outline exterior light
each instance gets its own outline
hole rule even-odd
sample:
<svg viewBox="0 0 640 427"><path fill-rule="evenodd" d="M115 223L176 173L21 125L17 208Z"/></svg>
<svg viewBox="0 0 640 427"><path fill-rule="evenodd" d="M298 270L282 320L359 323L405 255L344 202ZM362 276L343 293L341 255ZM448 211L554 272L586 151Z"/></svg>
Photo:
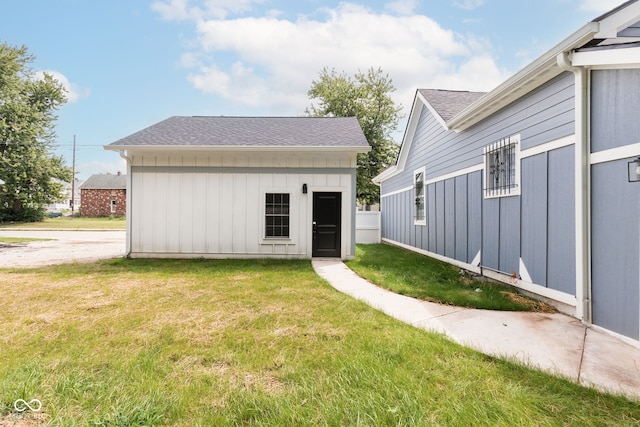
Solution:
<svg viewBox="0 0 640 427"><path fill-rule="evenodd" d="M628 163L628 181L631 182L640 182L640 157L638 157L638 158Z"/></svg>
<svg viewBox="0 0 640 427"><path fill-rule="evenodd" d="M302 188L302 192L303 194L307 194L307 184L305 183L303 183Z"/></svg>

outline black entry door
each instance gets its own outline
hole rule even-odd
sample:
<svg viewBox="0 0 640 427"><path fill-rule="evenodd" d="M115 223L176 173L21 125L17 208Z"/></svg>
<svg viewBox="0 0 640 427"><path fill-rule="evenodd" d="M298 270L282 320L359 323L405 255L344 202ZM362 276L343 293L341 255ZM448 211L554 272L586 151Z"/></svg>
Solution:
<svg viewBox="0 0 640 427"><path fill-rule="evenodd" d="M341 193L337 192L313 192L313 238L312 257L341 257L341 235L340 231L341 227Z"/></svg>

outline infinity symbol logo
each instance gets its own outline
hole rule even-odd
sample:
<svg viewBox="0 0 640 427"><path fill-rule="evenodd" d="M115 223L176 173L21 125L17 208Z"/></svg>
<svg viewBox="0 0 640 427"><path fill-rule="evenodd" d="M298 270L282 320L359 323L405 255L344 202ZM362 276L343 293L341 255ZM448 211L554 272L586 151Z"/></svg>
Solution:
<svg viewBox="0 0 640 427"><path fill-rule="evenodd" d="M38 399L32 399L27 403L24 399L19 399L14 402L14 406L15 410L19 412L23 412L28 409L33 412L37 412L41 410L42 404Z"/></svg>

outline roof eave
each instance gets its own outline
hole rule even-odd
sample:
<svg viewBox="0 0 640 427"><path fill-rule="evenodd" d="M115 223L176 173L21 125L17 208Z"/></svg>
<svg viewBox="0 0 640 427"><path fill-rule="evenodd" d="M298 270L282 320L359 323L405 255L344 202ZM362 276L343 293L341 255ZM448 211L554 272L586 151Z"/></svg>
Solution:
<svg viewBox="0 0 640 427"><path fill-rule="evenodd" d="M466 108L446 123L449 130L462 131L486 118L530 91L560 74L562 71L557 63L557 55L563 52L567 52L582 46L594 38L600 27L599 22L589 22L570 36L545 53L536 60L511 77L503 83Z"/></svg>
<svg viewBox="0 0 640 427"><path fill-rule="evenodd" d="M161 146L157 145L106 145L103 149L112 151L143 152L174 152L178 151L205 152L324 152L328 151L337 152L346 152L367 153L372 149L369 145L365 146L234 146L230 145L220 146L196 145L165 145Z"/></svg>

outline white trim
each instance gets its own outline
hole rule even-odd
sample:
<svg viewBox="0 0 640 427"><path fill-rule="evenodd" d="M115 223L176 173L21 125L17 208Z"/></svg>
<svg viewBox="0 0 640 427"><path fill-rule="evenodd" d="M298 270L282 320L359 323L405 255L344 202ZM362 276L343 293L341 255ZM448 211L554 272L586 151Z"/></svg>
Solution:
<svg viewBox="0 0 640 427"><path fill-rule="evenodd" d="M517 196L521 195L520 180L520 157L521 135L518 133L485 146L483 150L483 165L484 169L483 180L483 198L486 199L506 197ZM488 174L486 169L487 165L487 155L509 146L513 144L515 149L514 158L515 167L514 176L515 182L511 188L503 189L489 189L487 178Z"/></svg>
<svg viewBox="0 0 640 427"><path fill-rule="evenodd" d="M632 67L640 66L640 47L634 47L632 48L621 48L602 50L583 52L573 52L571 56L571 64L574 66L597 67L613 67L617 68L621 66Z"/></svg>
<svg viewBox="0 0 640 427"><path fill-rule="evenodd" d="M466 108L447 123L449 129L458 131L466 129L479 122L523 96L561 73L561 69L557 66L556 57L559 53L571 50L582 46L594 38L594 34L601 28L598 22L589 22L578 30L490 92Z"/></svg>
<svg viewBox="0 0 640 427"><path fill-rule="evenodd" d="M300 203L296 192L293 187L270 187L266 186L260 189L261 199L260 203L261 223L260 229L261 233L259 244L275 244L295 242L297 238L297 234L298 230L293 228L292 224L299 224L297 221L300 207ZM289 236L266 236L266 194L289 194Z"/></svg>
<svg viewBox="0 0 640 427"><path fill-rule="evenodd" d="M470 264L453 259L431 252L385 238L382 238L382 242L395 246L433 258L456 266L475 273L477 274L481 274L481 268Z"/></svg>
<svg viewBox="0 0 640 427"><path fill-rule="evenodd" d="M416 181L416 176L421 173L422 177L422 190L423 212L423 219L419 220L417 219L416 210L416 204L412 204L414 216L414 225L426 226L427 209L426 186L427 188L426 179L426 169L424 166L413 171L413 175L414 189L417 188ZM415 202L417 202L418 197L414 191Z"/></svg>
<svg viewBox="0 0 640 427"><path fill-rule="evenodd" d="M526 282L534 283L533 282L533 281L524 262L522 258L519 258L519 273L521 278Z"/></svg>
<svg viewBox="0 0 640 427"><path fill-rule="evenodd" d="M594 38L599 39L610 38L614 38L618 37L618 33L622 30L638 21L638 17L640 14L640 2L632 2L623 8L619 9L605 17L599 22L599 28L597 34L594 35Z"/></svg>
<svg viewBox="0 0 640 427"><path fill-rule="evenodd" d="M575 144L575 134L565 137L532 147L525 150L521 150L520 155L520 159L526 158L551 151L568 146Z"/></svg>
<svg viewBox="0 0 640 427"><path fill-rule="evenodd" d="M319 152L323 153L330 152L342 152L365 153L371 151L371 146L357 146L238 146L230 145L226 146L206 145L168 145L164 146L156 145L120 145L116 146L106 145L102 149L113 151L127 150L131 156L139 153L160 152L164 153L169 152L234 152L253 153L276 152L295 152L293 153L308 152L314 153Z"/></svg>
<svg viewBox="0 0 640 427"><path fill-rule="evenodd" d="M551 151L575 144L575 134L532 147L520 152L520 159ZM443 175L426 180L424 185L429 185L438 182L484 170L484 163L479 164L462 169ZM391 196L411 190L414 187L408 187L381 195L381 198Z"/></svg>
<svg viewBox="0 0 640 427"><path fill-rule="evenodd" d="M637 143L624 146L592 153L591 152L590 159L590 163L591 165L613 161L625 159L627 158L640 156L640 143Z"/></svg>
<svg viewBox="0 0 640 427"><path fill-rule="evenodd" d="M475 172L484 170L482 164L477 165L473 166L463 169L447 174L434 178L425 181L425 185L427 185L442 181L460 176L466 175Z"/></svg>
<svg viewBox="0 0 640 427"><path fill-rule="evenodd" d="M563 292L552 289L520 279L514 278L510 275L509 275L484 268L482 270L482 274L487 277L510 285L528 292L565 304L569 306L576 307L577 300L575 296L567 294Z"/></svg>
<svg viewBox="0 0 640 427"><path fill-rule="evenodd" d="M386 193L380 196L382 198L388 197L399 194L409 191L413 190L413 186L409 186L411 187L406 187L392 192Z"/></svg>
<svg viewBox="0 0 640 427"><path fill-rule="evenodd" d="M474 266L480 266L481 260L481 251L480 249L474 258L471 263Z"/></svg>
<svg viewBox="0 0 640 427"><path fill-rule="evenodd" d="M383 238L382 242L403 248L456 266L464 269L507 284L515 287L570 306L576 307L576 298L571 295L539 285L525 281L521 279L515 279L511 276L488 269L480 267L453 259L441 255L388 239Z"/></svg>
<svg viewBox="0 0 640 427"><path fill-rule="evenodd" d="M428 109L436 120L445 130L448 130L447 126L445 121L441 116L433 107L424 97L418 90L418 95L422 102Z"/></svg>

